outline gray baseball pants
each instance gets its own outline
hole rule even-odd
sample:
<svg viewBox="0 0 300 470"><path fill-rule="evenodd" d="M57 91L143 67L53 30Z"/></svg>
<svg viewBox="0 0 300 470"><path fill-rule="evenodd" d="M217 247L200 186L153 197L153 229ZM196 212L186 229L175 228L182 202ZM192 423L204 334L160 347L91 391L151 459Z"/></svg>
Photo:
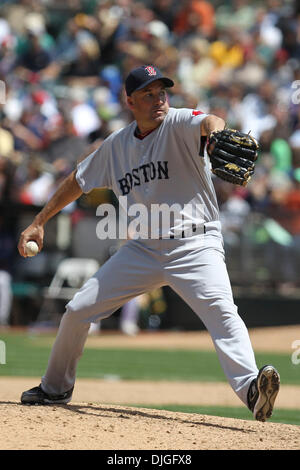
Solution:
<svg viewBox="0 0 300 470"><path fill-rule="evenodd" d="M75 384L76 367L83 350L91 322L99 321L109 316L133 297L162 286L168 285L185 301L200 318L210 334L220 362L229 383L242 402L247 405L247 394L250 383L256 377L258 372L252 347L246 326L238 314L232 295L231 287L224 259L222 236L212 223L205 235L198 235L188 238L152 240L130 240L124 245L88 280L67 305L52 350L46 372L42 379L42 387L46 393L60 394L70 389Z"/></svg>

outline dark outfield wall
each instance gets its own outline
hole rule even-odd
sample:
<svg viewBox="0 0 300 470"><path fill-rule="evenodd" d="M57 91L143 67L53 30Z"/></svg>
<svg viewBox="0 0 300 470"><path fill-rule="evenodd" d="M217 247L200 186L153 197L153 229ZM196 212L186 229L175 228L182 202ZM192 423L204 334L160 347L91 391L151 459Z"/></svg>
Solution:
<svg viewBox="0 0 300 470"><path fill-rule="evenodd" d="M276 326L296 324L300 324L300 297L284 297L274 294L255 295L248 296L239 294L235 296L235 302L238 307L239 313L248 327ZM204 329L203 325L194 312L182 301L180 297L169 288L165 288L164 291L166 301L168 306L166 312L162 315L161 328L169 328L191 330Z"/></svg>

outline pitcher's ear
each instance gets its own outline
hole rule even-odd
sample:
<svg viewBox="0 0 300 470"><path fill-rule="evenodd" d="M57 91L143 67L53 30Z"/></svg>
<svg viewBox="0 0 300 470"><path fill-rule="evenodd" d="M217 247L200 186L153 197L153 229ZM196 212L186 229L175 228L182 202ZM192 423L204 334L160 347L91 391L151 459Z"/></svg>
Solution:
<svg viewBox="0 0 300 470"><path fill-rule="evenodd" d="M131 109L133 105L133 101L132 97L128 96L127 99L127 104L130 109Z"/></svg>

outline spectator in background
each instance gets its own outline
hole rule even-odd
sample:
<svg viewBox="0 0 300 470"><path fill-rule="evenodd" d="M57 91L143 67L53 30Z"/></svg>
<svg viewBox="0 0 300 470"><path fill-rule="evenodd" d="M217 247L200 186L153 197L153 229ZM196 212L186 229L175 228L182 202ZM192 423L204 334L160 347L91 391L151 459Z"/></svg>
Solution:
<svg viewBox="0 0 300 470"><path fill-rule="evenodd" d="M70 168L73 168L79 158L84 152L87 146L88 140L85 136L78 135L72 121L71 117L68 117L67 112L62 110L59 114L55 115L49 122L45 130L45 137L47 144L46 146L40 154L45 162L52 163L59 158L64 158L68 163Z"/></svg>
<svg viewBox="0 0 300 470"><path fill-rule="evenodd" d="M92 86L94 87L100 84L99 73L100 50L97 41L90 35L86 35L79 38L77 48L78 46L78 54L76 58L64 67L62 72L62 76L67 82L69 84L73 83L82 86Z"/></svg>
<svg viewBox="0 0 300 470"><path fill-rule="evenodd" d="M180 39L185 38L189 36L198 34L207 38L211 38L215 30L215 11L212 3L204 0L183 0L181 3L181 8L177 13L174 20L174 34Z"/></svg>
<svg viewBox="0 0 300 470"><path fill-rule="evenodd" d="M190 93L205 99L205 91L208 92L217 82L218 73L217 70L217 65L210 52L210 44L206 39L199 37L194 37L186 42L181 50L181 56L182 58L179 65L179 75L184 90Z"/></svg>
<svg viewBox="0 0 300 470"><path fill-rule="evenodd" d="M234 69L238 68L242 66L244 62L244 51L243 46L241 40L241 31L238 29L228 28L219 35L219 39L212 42L211 47L211 56L215 61L219 67L226 68Z"/></svg>
<svg viewBox="0 0 300 470"><path fill-rule="evenodd" d="M272 129L276 126L276 119L272 112L272 107L274 100L275 87L271 80L263 80L256 91L253 90L244 97L241 104L242 107L240 115L241 123L241 130L244 132L248 132L250 128L252 135L259 140L263 132Z"/></svg>
<svg viewBox="0 0 300 470"><path fill-rule="evenodd" d="M257 6L250 2L246 0L234 0L231 2L225 2L219 5L216 9L215 16L216 26L218 30L222 30L231 27L237 27L241 30L245 30L249 31L253 27L255 23L255 15Z"/></svg>
<svg viewBox="0 0 300 470"><path fill-rule="evenodd" d="M176 6L174 0L153 0L153 4L152 8L154 13L156 16L156 18L162 22L168 27L169 31L173 31L174 27L174 20L176 13Z"/></svg>
<svg viewBox="0 0 300 470"><path fill-rule="evenodd" d="M54 53L54 60L60 63L62 65L71 63L78 58L78 42L81 30L75 18L70 18L67 22L66 26L63 30L59 32L56 42Z"/></svg>
<svg viewBox="0 0 300 470"><path fill-rule="evenodd" d="M94 103L90 103L88 99L88 95L86 89L82 87L73 87L70 91L72 102L70 113L70 116L76 135L80 136L84 138L101 127L102 122L100 117L97 112L95 108Z"/></svg>
<svg viewBox="0 0 300 470"><path fill-rule="evenodd" d="M30 72L37 73L47 68L51 62L51 57L48 51L43 48L39 34L40 33L30 32L27 38L28 42L27 49L20 55L19 59L18 64L24 71L19 70L19 73L24 73L24 77L30 80L31 77Z"/></svg>
<svg viewBox="0 0 300 470"><path fill-rule="evenodd" d="M42 159L36 156L32 156L34 157L29 158L24 176L25 180L23 184L19 190L19 201L26 205L30 205L41 206L45 204L48 200L54 181L54 177L52 173L47 169L45 164Z"/></svg>
<svg viewBox="0 0 300 470"><path fill-rule="evenodd" d="M34 82L44 79L47 79L49 72L49 77L51 77L52 70L51 65L53 65L56 71L56 67L53 63L53 51L55 44L53 38L47 33L46 29L45 20L42 14L33 12L27 14L24 19L25 28L25 32L24 36L19 36L16 49L17 55L17 72L25 81Z"/></svg>
<svg viewBox="0 0 300 470"><path fill-rule="evenodd" d="M16 39L13 35L9 27L8 23L4 20L0 18L0 77L4 79L6 77L12 72L16 64L17 57L15 50Z"/></svg>
<svg viewBox="0 0 300 470"><path fill-rule="evenodd" d="M36 110L23 108L21 111L21 115L19 120L10 120L8 119L4 122L7 129L11 131L14 137L15 145L15 150L28 151L38 151L44 148L44 119L40 112Z"/></svg>

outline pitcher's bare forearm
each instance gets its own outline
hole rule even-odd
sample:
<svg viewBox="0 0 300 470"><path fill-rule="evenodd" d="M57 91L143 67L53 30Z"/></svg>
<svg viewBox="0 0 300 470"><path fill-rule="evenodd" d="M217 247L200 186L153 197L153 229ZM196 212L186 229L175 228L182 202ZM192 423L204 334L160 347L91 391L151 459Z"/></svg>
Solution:
<svg viewBox="0 0 300 470"><path fill-rule="evenodd" d="M43 248L44 226L48 220L49 220L62 210L66 206L77 199L82 195L82 191L76 180L76 169L62 182L55 193L41 211L37 214L32 223L27 229L22 232L19 240L18 249L21 256L26 256L25 247L28 240L35 240L39 247L39 251Z"/></svg>
<svg viewBox="0 0 300 470"><path fill-rule="evenodd" d="M212 114L213 115L209 115L205 118L203 120L201 123L201 135L204 136L209 136L212 132L220 130L223 130L225 127L225 121L221 118Z"/></svg>

